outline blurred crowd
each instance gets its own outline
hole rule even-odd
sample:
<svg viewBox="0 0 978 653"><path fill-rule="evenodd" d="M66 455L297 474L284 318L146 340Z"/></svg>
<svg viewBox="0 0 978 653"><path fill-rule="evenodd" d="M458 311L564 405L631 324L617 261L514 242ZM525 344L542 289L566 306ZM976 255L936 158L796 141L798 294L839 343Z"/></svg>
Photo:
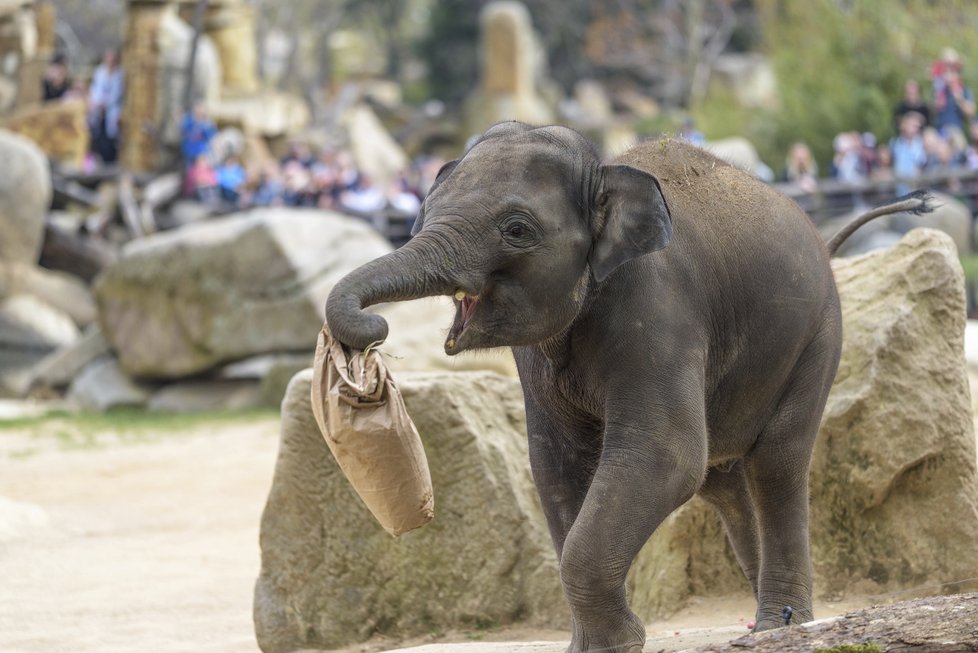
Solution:
<svg viewBox="0 0 978 653"><path fill-rule="evenodd" d="M962 170L978 170L978 124L974 92L963 81L961 59L955 50L947 48L929 70L929 102L925 97L920 83L914 78L905 82L903 98L893 111L893 137L887 141L879 141L874 133L853 131L838 134L833 141L834 154L827 176L855 185L876 181L907 181L898 185L898 194L910 191L910 181L923 175L941 174ZM790 147L780 180L797 183L806 190L814 191L819 175L819 168L807 144L799 142Z"/></svg>
<svg viewBox="0 0 978 653"><path fill-rule="evenodd" d="M317 151L302 142L294 142L283 160L257 163L243 161L238 151L217 151L210 146L217 131L201 105L183 119L181 149L185 174L185 194L206 203L220 203L236 208L279 205L327 208L364 215L390 210L414 215L443 160L422 156L388 182L379 183L355 165L353 156L344 149L321 148ZM900 194L909 190L910 180L926 175L978 169L978 120L974 93L962 78L962 62L957 52L948 47L930 67L927 85L908 78L902 99L893 111L893 137L887 141L870 132L847 131L834 136L834 154L827 171L821 171L809 146L803 142L792 144L779 175L765 168L765 180L795 182L806 191L814 191L821 175L855 185L877 181L897 181ZM56 56L49 66L43 80L44 99L86 98L92 147L90 163L112 164L118 159L118 146L125 80L116 49L105 51L88 84L72 79L64 56ZM705 140L690 122L684 123L679 136L698 144Z"/></svg>
<svg viewBox="0 0 978 653"><path fill-rule="evenodd" d="M420 156L405 170L398 172L388 183L378 183L365 171L358 168L351 153L347 150L324 147L317 150L302 140L292 141L283 159L247 162L232 148L215 147L216 128L203 105L198 105L182 122L181 149L185 167L184 194L204 203L221 204L238 209L267 206L312 207L337 210L366 217L384 211L392 211L406 215L416 215L422 199L444 161L436 157Z"/></svg>

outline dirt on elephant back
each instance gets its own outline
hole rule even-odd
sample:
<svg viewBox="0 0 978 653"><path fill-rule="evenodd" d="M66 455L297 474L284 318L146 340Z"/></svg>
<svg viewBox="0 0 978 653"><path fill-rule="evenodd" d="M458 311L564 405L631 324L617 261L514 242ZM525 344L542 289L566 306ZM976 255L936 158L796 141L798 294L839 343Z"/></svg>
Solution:
<svg viewBox="0 0 978 653"><path fill-rule="evenodd" d="M827 653L896 653L906 651L941 653L978 651L978 593L971 593L912 600L892 605L869 608L791 628L786 628L745 636L724 644L707 646L694 649L696 653L802 653L817 651Z"/></svg>

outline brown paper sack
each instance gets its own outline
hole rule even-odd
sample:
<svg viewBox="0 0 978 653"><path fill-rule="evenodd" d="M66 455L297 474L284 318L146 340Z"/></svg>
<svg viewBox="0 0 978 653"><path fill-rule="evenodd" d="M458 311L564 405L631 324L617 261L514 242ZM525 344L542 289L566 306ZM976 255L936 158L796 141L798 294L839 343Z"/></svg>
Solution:
<svg viewBox="0 0 978 653"><path fill-rule="evenodd" d="M330 335L325 324L317 341L311 397L315 419L332 453L344 474L378 522L393 536L421 527L433 518L433 492L427 460L416 428L406 411L402 398L379 353L374 350L350 351Z"/></svg>

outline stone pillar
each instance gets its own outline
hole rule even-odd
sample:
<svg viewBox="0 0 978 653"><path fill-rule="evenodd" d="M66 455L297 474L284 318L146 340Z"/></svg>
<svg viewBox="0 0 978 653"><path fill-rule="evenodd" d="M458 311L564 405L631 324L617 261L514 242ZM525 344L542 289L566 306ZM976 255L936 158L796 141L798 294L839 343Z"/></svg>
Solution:
<svg viewBox="0 0 978 653"><path fill-rule="evenodd" d="M53 57L56 49L56 27L58 15L57 9L52 2L45 0L35 4L35 9L38 39L37 43L38 57L47 62Z"/></svg>
<svg viewBox="0 0 978 653"><path fill-rule="evenodd" d="M223 90L236 94L248 94L257 92L259 88L257 47L256 40L256 19L254 9L237 1L212 2L205 23L205 31L215 44L221 60Z"/></svg>
<svg viewBox="0 0 978 653"><path fill-rule="evenodd" d="M499 120L517 119L533 124L545 124L553 121L554 114L539 92L542 55L532 28L529 12L522 3L508 0L488 4L481 14L481 52L482 68L479 88L469 99L467 109L467 125L471 132L480 132Z"/></svg>
<svg viewBox="0 0 978 653"><path fill-rule="evenodd" d="M28 0L0 2L0 57L11 55L16 56L16 71L11 84L9 77L3 93L6 105L0 108L20 107L41 101L41 84L44 67L44 62L38 60L38 30L36 13L32 2Z"/></svg>
<svg viewBox="0 0 978 653"><path fill-rule="evenodd" d="M127 30L123 47L122 60L126 77L126 89L123 113L122 135L120 141L120 162L126 169L136 172L144 172L154 170L159 163L161 149L158 136L159 118L162 104L160 78L163 70L158 36L164 15L169 3L165 0L129 0Z"/></svg>

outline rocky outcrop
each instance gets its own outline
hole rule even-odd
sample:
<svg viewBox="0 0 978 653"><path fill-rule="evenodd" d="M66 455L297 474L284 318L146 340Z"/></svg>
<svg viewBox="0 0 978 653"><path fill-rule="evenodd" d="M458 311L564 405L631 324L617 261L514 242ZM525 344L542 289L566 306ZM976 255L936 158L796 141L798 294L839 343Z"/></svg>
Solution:
<svg viewBox="0 0 978 653"><path fill-rule="evenodd" d="M487 373L405 376L399 379L403 397L425 445L435 493L435 519L425 527L393 540L374 520L337 467L314 420L310 405L311 369L293 378L283 404L283 423L279 457L261 528L262 570L256 586L254 614L257 638L263 652L274 653L310 648L330 648L365 639L375 632L416 633L451 625L527 621L538 624L564 625L567 614L560 589L555 558L531 480L527 459L522 393L517 382Z"/></svg>
<svg viewBox="0 0 978 653"><path fill-rule="evenodd" d="M873 593L978 576L978 489L975 442L964 352L965 304L963 276L954 242L940 232L920 229L912 231L895 247L858 258L836 261L834 267L842 300L845 339L842 361L826 408L812 466L812 538L818 593L834 597L848 592Z"/></svg>
<svg viewBox="0 0 978 653"><path fill-rule="evenodd" d="M38 260L43 239L45 214L51 202L52 190L51 177L47 159L36 145L24 138L7 131L0 130L0 161L3 161L4 174L0 177L0 264L35 264Z"/></svg>
<svg viewBox="0 0 978 653"><path fill-rule="evenodd" d="M221 218L131 242L123 251L123 257L104 272L94 287L104 334L116 351L125 370L136 377L176 378L201 372L222 363L264 353L286 351L312 351L324 317L324 305L331 286L352 269L391 250L389 245L365 224L332 213L278 209L259 211Z"/></svg>

